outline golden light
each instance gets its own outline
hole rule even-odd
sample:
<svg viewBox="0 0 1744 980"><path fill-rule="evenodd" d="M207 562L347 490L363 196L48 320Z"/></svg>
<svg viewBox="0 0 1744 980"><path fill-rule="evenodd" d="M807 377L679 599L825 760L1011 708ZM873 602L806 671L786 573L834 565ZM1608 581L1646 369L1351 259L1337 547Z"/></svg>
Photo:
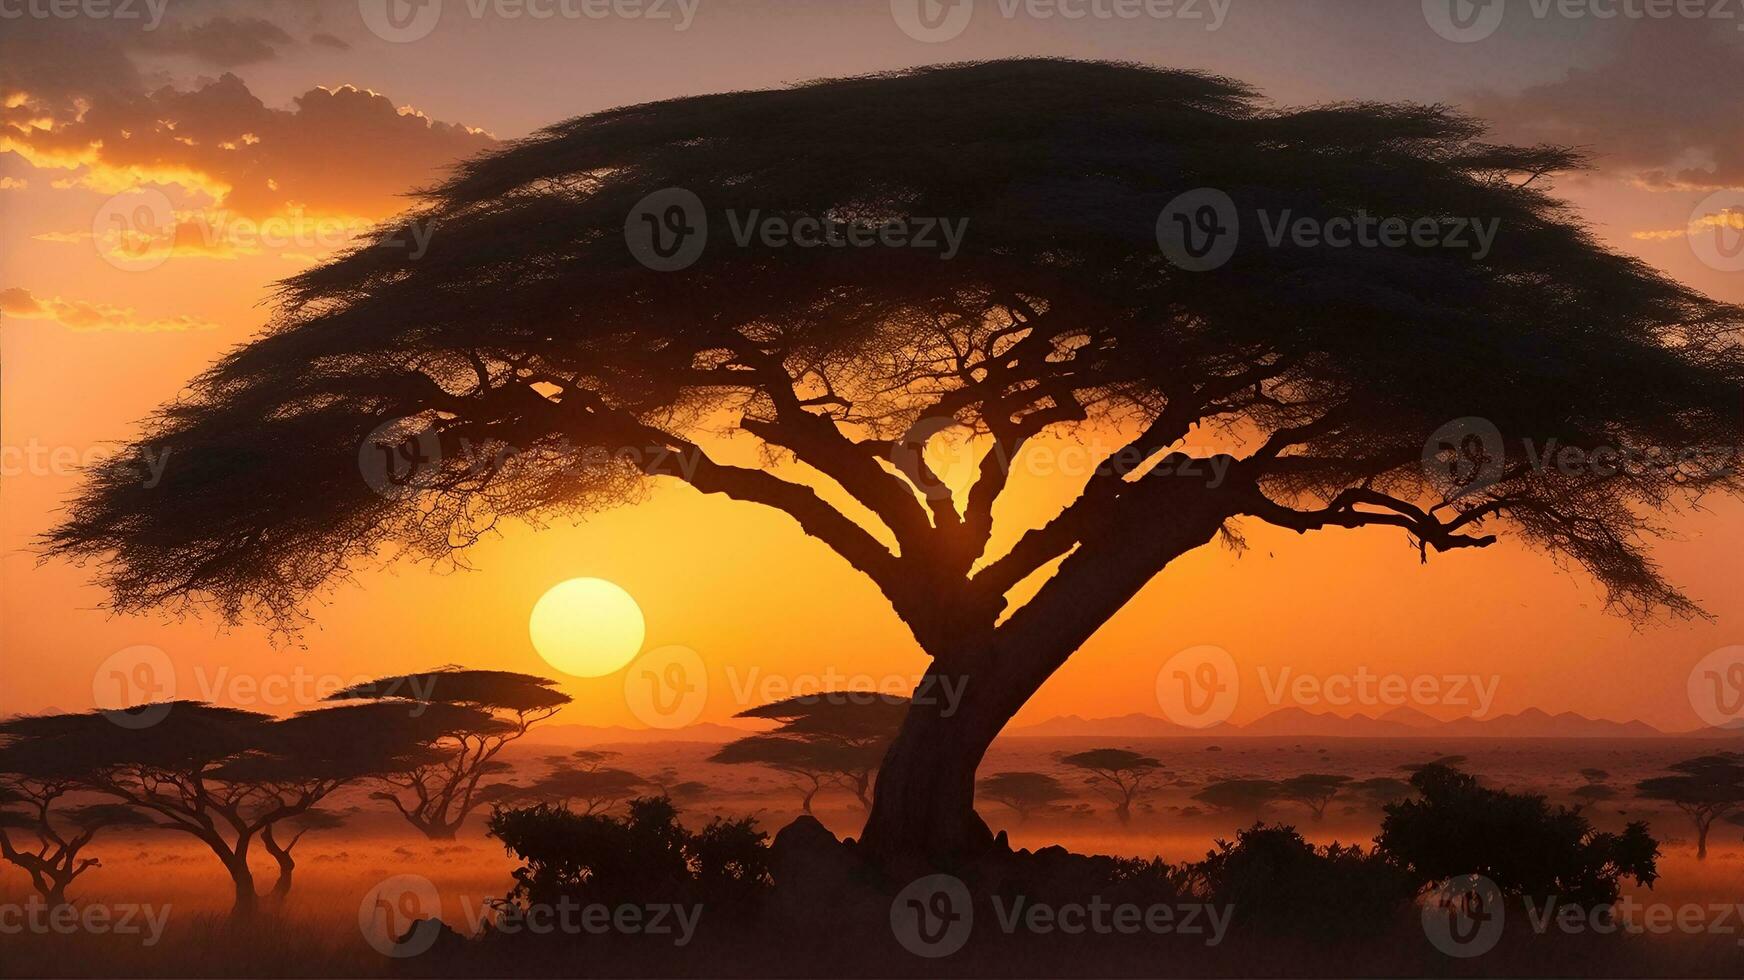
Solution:
<svg viewBox="0 0 1744 980"><path fill-rule="evenodd" d="M535 649L553 668L573 676L600 677L620 670L640 652L645 636L645 621L639 605L622 587L600 578L578 578L561 582L547 591L533 607L529 623L530 636Z"/></svg>

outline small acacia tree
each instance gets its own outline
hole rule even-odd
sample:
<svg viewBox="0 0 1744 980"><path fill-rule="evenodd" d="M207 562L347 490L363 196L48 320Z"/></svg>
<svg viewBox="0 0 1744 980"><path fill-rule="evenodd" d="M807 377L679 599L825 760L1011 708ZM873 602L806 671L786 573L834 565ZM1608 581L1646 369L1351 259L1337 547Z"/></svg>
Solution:
<svg viewBox="0 0 1744 980"><path fill-rule="evenodd" d="M1220 810L1245 813L1257 813L1281 797L1282 789L1277 781L1261 779L1228 779L1212 782L1191 797Z"/></svg>
<svg viewBox="0 0 1744 980"><path fill-rule="evenodd" d="M465 669L451 666L432 671L386 677L340 690L326 698L330 701L363 700L396 707L392 714L407 731L416 731L433 753L431 763L386 775L381 780L391 788L373 795L390 803L413 826L433 840L453 839L468 816L479 807L508 799L517 791L504 782L484 783L485 778L509 772L512 768L495 758L506 745L524 736L532 726L549 718L571 700L552 679L507 671Z"/></svg>
<svg viewBox="0 0 1744 980"><path fill-rule="evenodd" d="M619 802L636 796L639 790L652 785L649 781L630 771L601 764L606 756L616 754L581 750L573 756L580 764L574 765L562 757L552 760L552 768L543 776L528 786L514 792L513 801L554 801L571 808L579 802L581 814L592 814L609 810Z"/></svg>
<svg viewBox="0 0 1744 980"><path fill-rule="evenodd" d="M1073 797L1072 791L1056 777L1045 773L1029 771L1007 771L993 774L980 780L978 784L978 797L992 800L1005 805L1016 813L1020 822L1026 822L1033 813L1055 807Z"/></svg>
<svg viewBox="0 0 1744 980"><path fill-rule="evenodd" d="M153 822L138 811L121 804L64 805L65 797L79 790L77 762L51 745L27 742L0 750L0 857L29 874L32 885L52 908L68 904L67 888L85 871L101 865L98 858L83 856L84 850L104 828L150 827Z"/></svg>
<svg viewBox="0 0 1744 980"><path fill-rule="evenodd" d="M809 814L812 799L826 780L850 790L862 807L870 808L873 777L908 709L908 698L862 691L841 691L791 697L740 712L736 717L778 721L776 730L729 743L710 760L725 763L760 762L811 782L802 807ZM805 747L783 746L778 741Z"/></svg>
<svg viewBox="0 0 1744 980"><path fill-rule="evenodd" d="M1114 814L1121 823L1131 823L1131 806L1147 789L1147 781L1163 774L1161 761L1129 750L1113 748L1099 748L1060 757L1061 764L1090 773L1085 782L1116 805Z"/></svg>
<svg viewBox="0 0 1744 980"><path fill-rule="evenodd" d="M449 560L506 518L541 519L644 499L644 480L668 480L779 511L866 577L931 658L921 690L953 684L961 702L916 701L888 753L862 840L872 852L963 853L992 839L972 810L977 766L1005 724L1084 642L1176 558L1260 524L1295 532L1375 527L1406 535L1422 554L1490 546L1503 533L1587 570L1628 616L1695 610L1650 561L1645 543L1683 501L1742 488L1736 432L1743 315L1600 245L1547 189L1580 159L1567 149L1497 146L1475 122L1443 107L1355 102L1282 111L1232 79L1132 65L1030 59L932 68L627 107L569 121L470 161L362 247L289 279L266 335L226 355L147 425L139 440L169 465L147 486L122 451L98 468L45 544L50 555L96 560L118 611L208 603L229 618L254 613L295 629L309 594L388 553ZM1035 440L1107 438L1117 446L1082 474L1077 497L1045 524L994 531L999 504ZM954 222L967 231L954 248L794 248L758 235L741 244L707 235L750 213L791 221ZM1385 214L1407 227L1460 215L1497 223L1493 247L1334 248L1288 239L1271 245L1262 223L1281 213L1320 225ZM1169 204L1200 188L1223 188L1228 207L1198 197L1186 218L1233 249L1215 269L1175 263L1157 243ZM973 435L979 458L966 491L944 483L924 451L950 427ZM1533 448L1554 444L1582 454L1646 453L1644 465L1536 466ZM716 457L723 429L803 466L739 466ZM422 256L403 248L406 227L438 228ZM388 480L359 478L360 459L391 459ZM652 250L625 236L655 226Z"/></svg>
<svg viewBox="0 0 1744 980"><path fill-rule="evenodd" d="M1351 780L1349 776L1330 774L1309 773L1286 778L1279 783L1279 795L1284 799L1307 805L1315 822L1323 820L1326 806Z"/></svg>
<svg viewBox="0 0 1744 980"><path fill-rule="evenodd" d="M1708 836L1714 821L1744 806L1744 753L1721 752L1677 762L1668 767L1676 774L1650 778L1637 783L1638 796L1670 803L1690 817L1697 832L1697 859L1706 859Z"/></svg>

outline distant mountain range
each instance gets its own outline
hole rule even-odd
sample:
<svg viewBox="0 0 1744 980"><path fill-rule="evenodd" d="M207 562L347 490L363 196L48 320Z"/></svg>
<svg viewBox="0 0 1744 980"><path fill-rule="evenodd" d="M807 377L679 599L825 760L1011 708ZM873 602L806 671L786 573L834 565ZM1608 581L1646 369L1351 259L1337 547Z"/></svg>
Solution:
<svg viewBox="0 0 1744 980"><path fill-rule="evenodd" d="M1410 738L1420 737L1591 738L1738 737L1744 730L1712 728L1685 732L1667 732L1637 720L1623 722L1591 718L1572 712L1552 714L1536 708L1484 718L1464 717L1444 722L1414 708L1398 707L1376 716L1316 713L1297 707L1278 709L1245 725L1224 724L1197 729L1175 724L1163 718L1142 713L1091 719L1070 715L1008 730L1005 735L1021 737L1062 737L1085 736L1138 738L1149 737L1319 737Z"/></svg>

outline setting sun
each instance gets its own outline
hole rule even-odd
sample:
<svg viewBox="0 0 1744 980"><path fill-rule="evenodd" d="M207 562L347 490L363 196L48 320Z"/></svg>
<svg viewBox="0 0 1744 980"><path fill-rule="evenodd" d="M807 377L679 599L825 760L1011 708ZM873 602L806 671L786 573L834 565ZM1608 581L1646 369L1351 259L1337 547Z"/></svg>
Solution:
<svg viewBox="0 0 1744 980"><path fill-rule="evenodd" d="M623 668L641 649L645 634L645 622L639 605L622 587L599 578L578 578L561 582L547 591L534 606L529 621L530 636L535 649L551 666L571 675L587 677L603 676Z"/></svg>

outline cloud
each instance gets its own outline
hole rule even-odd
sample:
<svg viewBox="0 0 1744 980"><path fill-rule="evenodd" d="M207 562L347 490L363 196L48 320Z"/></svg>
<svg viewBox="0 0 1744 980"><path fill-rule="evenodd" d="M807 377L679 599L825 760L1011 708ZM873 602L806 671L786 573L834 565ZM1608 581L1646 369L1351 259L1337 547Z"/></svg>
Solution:
<svg viewBox="0 0 1744 980"><path fill-rule="evenodd" d="M158 40L109 24L42 19L13 22L0 35L0 152L13 151L35 168L64 173L46 180L49 186L115 194L153 184L180 192L179 208L216 208L253 221L295 213L303 217L380 220L406 208L405 193L439 179L444 168L497 144L484 130L433 119L380 93L348 85L310 88L285 106L267 106L232 72L184 85L150 85L136 61L147 52L184 52L205 60L234 63L256 58L291 38L288 31L260 18L221 18L163 25Z"/></svg>
<svg viewBox="0 0 1744 980"><path fill-rule="evenodd" d="M1639 240L1661 241L1687 237L1693 233L1697 233L1716 228L1724 227L1744 231L1744 211L1727 209L1705 215L1694 218L1686 228L1637 231L1631 234L1632 238Z"/></svg>
<svg viewBox="0 0 1744 980"><path fill-rule="evenodd" d="M233 18L220 16L200 23L169 25L155 31L140 32L133 40L133 46L140 51L161 54L185 55L205 63L226 68L266 61L276 57L280 47L294 44L293 39L284 29L269 21L254 17Z"/></svg>
<svg viewBox="0 0 1744 980"><path fill-rule="evenodd" d="M9 177L0 177L0 190L22 190L27 188L28 185L27 180Z"/></svg>
<svg viewBox="0 0 1744 980"><path fill-rule="evenodd" d="M98 302L65 299L58 297L39 299L22 287L0 289L0 315L19 319L52 321L77 332L119 332L134 333L179 332L215 329L218 324L188 315L167 318L147 319L140 317L135 310Z"/></svg>
<svg viewBox="0 0 1744 980"><path fill-rule="evenodd" d="M309 40L312 45L329 48L342 51L351 49L352 45L331 33L319 32L312 35Z"/></svg>
<svg viewBox="0 0 1744 980"><path fill-rule="evenodd" d="M1698 20L1670 20L1620 24L1619 42L1609 60L1593 68L1572 68L1558 81L1526 88L1516 94L1480 93L1470 101L1476 114L1495 125L1494 136L1514 142L1546 142L1583 147L1596 154L1595 163L1652 190L1706 190L1744 186L1744 119L1736 99L1717 96L1735 88L1744 73L1744 48L1728 20L1723 31Z"/></svg>

